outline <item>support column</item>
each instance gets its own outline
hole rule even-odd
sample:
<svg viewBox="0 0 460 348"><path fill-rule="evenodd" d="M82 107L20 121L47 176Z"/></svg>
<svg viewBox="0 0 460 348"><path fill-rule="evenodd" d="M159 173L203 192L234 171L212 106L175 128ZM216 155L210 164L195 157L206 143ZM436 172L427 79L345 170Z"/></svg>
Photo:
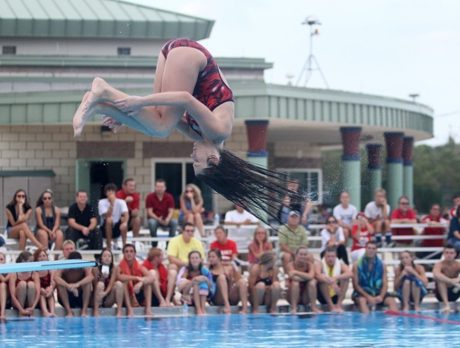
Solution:
<svg viewBox="0 0 460 348"><path fill-rule="evenodd" d="M387 198L392 210L398 206L398 199L403 193L403 174L402 157L403 139L404 133L400 132L385 132L384 134L386 146L387 156L387 190L388 196Z"/></svg>
<svg viewBox="0 0 460 348"><path fill-rule="evenodd" d="M269 121L267 120L246 120L245 122L247 134L248 146L247 158L249 163L267 168L268 163L267 140L267 133Z"/></svg>
<svg viewBox="0 0 460 348"><path fill-rule="evenodd" d="M402 151L403 163L403 192L409 199L410 204L413 205L413 166L412 162L413 152L414 138L408 136L403 138L403 147Z"/></svg>
<svg viewBox="0 0 460 348"><path fill-rule="evenodd" d="M373 195L376 189L382 188L382 179L381 154L382 144L367 144L366 148L368 156L368 164L367 169L368 167L369 186L368 190L369 194L368 201L373 201Z"/></svg>
<svg viewBox="0 0 460 348"><path fill-rule="evenodd" d="M340 129L342 140L343 149L342 162L342 189L349 193L351 202L359 211L361 208L361 176L360 159L359 144L361 133L361 127L341 127Z"/></svg>

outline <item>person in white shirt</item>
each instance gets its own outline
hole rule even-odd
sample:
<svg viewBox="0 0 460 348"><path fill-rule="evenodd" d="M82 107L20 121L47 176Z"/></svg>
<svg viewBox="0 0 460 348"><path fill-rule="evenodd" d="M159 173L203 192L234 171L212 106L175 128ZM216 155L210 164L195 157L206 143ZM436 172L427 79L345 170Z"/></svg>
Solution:
<svg viewBox="0 0 460 348"><path fill-rule="evenodd" d="M123 247L126 243L128 227L129 212L127 205L124 200L116 198L117 187L114 183L110 183L104 186L104 192L107 198L101 199L98 204L98 210L103 222L101 227L107 242L107 247L110 251L112 244L112 239L117 239L121 234Z"/></svg>
<svg viewBox="0 0 460 348"><path fill-rule="evenodd" d="M254 216L248 212L244 210L241 206L235 205L235 210L228 211L225 215L224 224L229 225L237 225L237 227L241 226L242 225L255 225L259 223L259 220Z"/></svg>
<svg viewBox="0 0 460 348"><path fill-rule="evenodd" d="M382 241L382 236L385 232L385 240L388 246L391 244L391 240L390 213L391 209L389 204L387 202L386 195L386 191L383 189L376 189L374 196L374 201L369 202L366 206L364 213L373 227L375 232L376 241L377 245L381 245Z"/></svg>
<svg viewBox="0 0 460 348"><path fill-rule="evenodd" d="M321 251L320 256L323 257L327 247L335 247L337 250L337 257L342 260L345 264L349 264L347 251L345 245L346 239L342 228L338 224L338 220L333 216L329 216L327 219L327 223L325 228L320 232L321 238Z"/></svg>
<svg viewBox="0 0 460 348"><path fill-rule="evenodd" d="M333 216L337 219L339 226L343 228L346 240L351 234L353 221L356 217L358 212L355 206L350 203L350 197L348 192L344 191L340 195L340 204L334 207L333 212Z"/></svg>

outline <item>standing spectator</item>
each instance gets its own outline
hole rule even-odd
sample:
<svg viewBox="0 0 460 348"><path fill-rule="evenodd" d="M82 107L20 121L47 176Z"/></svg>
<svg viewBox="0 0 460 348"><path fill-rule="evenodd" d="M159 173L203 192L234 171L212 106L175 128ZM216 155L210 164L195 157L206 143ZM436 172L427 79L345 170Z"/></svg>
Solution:
<svg viewBox="0 0 460 348"><path fill-rule="evenodd" d="M43 317L55 317L55 302L54 291L55 293L54 271L46 270L48 271L41 271L37 272L39 276L40 282L40 306L42 313ZM35 261L41 262L42 261L48 261L49 259L48 255L45 250L37 249L34 253L33 257Z"/></svg>
<svg viewBox="0 0 460 348"><path fill-rule="evenodd" d="M118 267L114 265L113 259L113 255L110 249L104 248L98 257L98 266L92 269L94 279L93 284L94 291L93 298L93 316L99 316L99 307L102 306L107 308L112 307L115 302L117 305L117 309L116 313L117 317L122 317L122 309L124 297L124 288L122 283L117 279L118 271Z"/></svg>
<svg viewBox="0 0 460 348"><path fill-rule="evenodd" d="M132 178L128 178L123 181L122 189L116 192L116 197L120 199L124 200L128 208L128 213L129 217L128 222L128 230L132 230L134 237L138 237L140 233L141 226L140 209L139 211L140 203L140 194L136 190L136 181Z"/></svg>
<svg viewBox="0 0 460 348"><path fill-rule="evenodd" d="M251 266L259 262L259 258L263 253L268 251L272 251L273 247L268 238L268 231L261 225L259 225L254 232L253 241L249 244L248 248L249 252L248 257L248 261Z"/></svg>
<svg viewBox="0 0 460 348"><path fill-rule="evenodd" d="M235 209L227 212L225 215L224 224L229 225L235 225L239 227L243 225L251 225L258 224L259 222L257 218L248 212L244 210L245 209L238 205L235 205Z"/></svg>
<svg viewBox="0 0 460 348"><path fill-rule="evenodd" d="M20 189L15 192L12 200L8 204L6 207L7 227L6 227L8 235L11 238L19 240L19 249L24 251L26 244L26 240L30 239L33 244L38 248L43 249L44 247L35 237L28 224L30 217L32 213L32 209L28 201L27 195L25 191Z"/></svg>
<svg viewBox="0 0 460 348"><path fill-rule="evenodd" d="M391 208L387 202L386 195L386 191L383 189L376 189L374 196L374 201L370 202L366 205L364 213L369 220L373 227L375 232L376 241L379 246L382 242L382 236L385 232L385 239L387 244L390 245L391 243L390 211Z"/></svg>
<svg viewBox="0 0 460 348"><path fill-rule="evenodd" d="M357 213L358 213L356 208L354 205L350 204L350 200L349 193L344 190L340 195L340 204L334 207L333 211L333 215L337 220L340 227L342 227L346 240L351 235L352 225L353 225L353 221L356 217Z"/></svg>
<svg viewBox="0 0 460 348"><path fill-rule="evenodd" d="M277 214L278 220L281 224L287 224L288 217L291 210L290 203L290 198L287 194L283 199L280 207Z"/></svg>
<svg viewBox="0 0 460 348"><path fill-rule="evenodd" d="M61 210L53 204L53 192L47 188L40 196L36 204L35 213L37 225L36 230L37 238L41 244L50 248L52 243L55 242L55 250L61 250L64 239L64 234L60 228L61 216Z"/></svg>
<svg viewBox="0 0 460 348"><path fill-rule="evenodd" d="M395 274L394 287L397 292L402 305L402 311L409 311L412 302L416 311L420 311L420 302L427 293L428 280L425 274L424 266L414 264L414 259L411 253L407 251L400 252L400 265L395 270Z"/></svg>
<svg viewBox="0 0 460 348"><path fill-rule="evenodd" d="M205 252L202 243L197 239L193 237L195 229L195 226L187 222L184 226L181 234L171 239L167 251L169 264L168 271L168 286L166 300L167 301L172 298L176 283L177 273L180 269L188 264L189 260L188 255L193 251L198 251L204 258Z"/></svg>
<svg viewBox="0 0 460 348"><path fill-rule="evenodd" d="M287 274L289 275L288 286L288 298L291 308L291 313L295 314L297 311L298 304L302 304L305 306L309 304L312 312L320 313L322 311L316 306L317 290L317 283L315 279L315 270L314 263L311 263L308 258L308 251L306 247L299 247L296 252L294 260L287 265Z"/></svg>
<svg viewBox="0 0 460 348"><path fill-rule="evenodd" d="M33 316L36 307L40 299L40 282L38 273L27 271L28 272L11 273L9 279L9 291L11 298L12 305L18 310L20 316ZM33 261L33 257L31 253L27 251L22 251L16 259L16 263L31 262Z"/></svg>
<svg viewBox="0 0 460 348"><path fill-rule="evenodd" d="M352 273L348 266L339 261L337 254L337 249L333 246L328 246L325 251L324 256L321 261L316 277L318 281L319 288L318 299L321 304L327 304L330 310L336 312L343 312L342 304L347 292L349 283L352 277Z"/></svg>
<svg viewBox="0 0 460 348"><path fill-rule="evenodd" d="M457 255L460 251L460 205L457 209L455 216L451 219L449 227L449 230L447 238L447 242L454 247L457 253Z"/></svg>
<svg viewBox="0 0 460 348"><path fill-rule="evenodd" d="M276 258L274 252L266 252L261 255L259 262L251 268L249 278L248 285L250 297L250 301L252 305L252 310L254 314L258 313L260 305L265 305L270 312L271 313L276 313L277 309L277 302L280 297L281 291L276 264Z"/></svg>
<svg viewBox="0 0 460 348"><path fill-rule="evenodd" d="M171 306L171 298L167 299L168 279L168 270L162 262L163 258L163 253L161 249L152 247L149 251L146 258L143 263L143 267L144 267L149 271L154 273L155 280L152 286L153 293L152 304L154 306Z"/></svg>
<svg viewBox="0 0 460 348"><path fill-rule="evenodd" d="M9 299L8 287L11 274L7 273L9 274L0 274L0 321L6 319L6 311L7 303ZM0 265L5 264L6 262L6 257L4 253L0 251Z"/></svg>
<svg viewBox="0 0 460 348"><path fill-rule="evenodd" d="M305 193L305 200L299 200L298 196L300 186L299 184L299 180L295 179L290 179L287 184L287 187L289 191L288 195L289 199L289 206L290 210L297 211L301 213L301 224L306 226L308 222L308 215L312 207L312 204Z"/></svg>
<svg viewBox="0 0 460 348"><path fill-rule="evenodd" d="M369 306L386 305L393 311L397 311L395 299L388 294L388 284L387 273L385 265L377 255L377 247L376 242L367 242L365 255L358 260L353 267L353 286L354 290L352 298L362 314L369 314Z"/></svg>
<svg viewBox="0 0 460 348"><path fill-rule="evenodd" d="M436 287L435 294L438 301L443 303L444 307L442 311L447 313L453 311L450 307L450 302L456 302L460 297L460 261L456 260L457 253L454 247L448 244L444 248L443 255L443 259L436 263L433 269L433 276L436 282Z"/></svg>
<svg viewBox="0 0 460 348"><path fill-rule="evenodd" d="M192 184L188 184L183 192L180 197L180 204L179 223L182 224L188 222L194 224L197 228L201 236L205 238L204 229L202 214L204 212L203 203L204 205L202 196L201 191L196 185Z"/></svg>
<svg viewBox="0 0 460 348"><path fill-rule="evenodd" d="M287 269L286 266L294 259L297 249L301 246L308 246L307 233L304 227L300 223L300 212L296 211L290 211L287 225L281 226L278 232L279 242L280 248L282 252L282 258L283 266L285 273Z"/></svg>
<svg viewBox="0 0 460 348"><path fill-rule="evenodd" d="M460 205L460 193L455 193L452 198L453 206L450 208L449 213L450 218L457 216L456 214L457 210L457 209Z"/></svg>
<svg viewBox="0 0 460 348"><path fill-rule="evenodd" d="M89 249L96 250L102 249L102 237L99 229L97 226L97 217L92 206L88 202L88 194L84 191L78 191L76 194L76 202L69 207L68 216L68 222L69 226L66 232L67 238L75 243L81 239L87 242Z"/></svg>
<svg viewBox="0 0 460 348"><path fill-rule="evenodd" d="M81 308L81 316L85 318L88 314L88 308L90 300L92 287L93 276L91 268L80 269L73 269L57 270L54 279L57 286L59 303L63 306L66 312L66 317L73 317L74 314L72 309L77 308ZM81 254L77 251L73 251L68 255L67 259L76 259L81 260L82 258ZM63 253L66 254L66 246L71 250L72 244L68 243L63 245Z"/></svg>
<svg viewBox="0 0 460 348"><path fill-rule="evenodd" d="M228 233L222 226L218 226L214 229L214 233L216 240L210 244L210 250L217 249L221 251L222 261L223 265L228 269L229 266L232 267L232 261L236 259L238 254L237 245L233 240L228 239Z"/></svg>
<svg viewBox="0 0 460 348"><path fill-rule="evenodd" d="M122 238L122 244L125 245L127 240L128 220L129 217L128 212L128 208L124 200L116 198L116 193L117 189L116 184L110 183L105 185L104 192L107 198L99 200L98 206L99 214L103 220L102 227L101 227L107 242L107 248L111 249L112 243L112 239Z"/></svg>
<svg viewBox="0 0 460 348"><path fill-rule="evenodd" d="M162 179L157 179L155 183L155 191L149 194L146 198L146 206L148 222L151 237L157 237L157 228L160 227L169 228L169 237L174 237L177 229L177 221L173 217L175 206L173 197L170 193L166 192L166 182ZM151 246L156 247L158 243L153 241Z"/></svg>
<svg viewBox="0 0 460 348"><path fill-rule="evenodd" d="M133 307L144 306L144 313L147 317L153 315L151 307L152 295L152 285L155 280L153 273L151 273L136 260L136 250L134 245L130 244L125 244L123 247L123 258L119 265L117 279L124 283L125 304L127 308L127 316L133 316Z"/></svg>
<svg viewBox="0 0 460 348"><path fill-rule="evenodd" d="M416 214L414 210L410 206L409 198L403 195L399 199L399 207L391 212L391 223L400 224L413 224L417 223ZM392 234L401 236L404 235L414 235L414 230L411 226L406 228L392 228ZM410 244L412 241L400 241L401 244Z"/></svg>
<svg viewBox="0 0 460 348"><path fill-rule="evenodd" d="M352 238L352 242L351 253L352 263L354 263L361 257L365 254L366 247L367 243L371 240L374 234L374 230L364 213L360 212L357 216L356 222L353 224L351 236Z"/></svg>
<svg viewBox="0 0 460 348"><path fill-rule="evenodd" d="M446 232L446 228L438 225L447 224L448 221L443 218L441 212L441 206L438 204L433 204L430 209L430 213L422 218L421 222L427 224L428 226L424 228L423 233L421 234L428 236L438 236L439 234L439 239L433 240L422 240L421 245L423 247L442 247L444 244L444 236Z"/></svg>
<svg viewBox="0 0 460 348"><path fill-rule="evenodd" d="M337 250L337 254L338 258L344 261L347 265L349 264L347 251L345 245L345 236L342 227L339 226L337 219L333 216L329 216L326 221L327 223L325 228L320 232L321 238L321 259L324 255L325 251L327 247L335 247Z"/></svg>

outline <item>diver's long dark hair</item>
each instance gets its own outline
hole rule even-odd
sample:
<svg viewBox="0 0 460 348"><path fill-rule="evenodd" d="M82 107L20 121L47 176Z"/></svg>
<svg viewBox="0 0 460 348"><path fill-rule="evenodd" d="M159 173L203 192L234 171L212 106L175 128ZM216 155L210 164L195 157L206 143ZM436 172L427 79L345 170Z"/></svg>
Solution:
<svg viewBox="0 0 460 348"><path fill-rule="evenodd" d="M277 213L283 198L287 195L293 200L303 202L307 199L302 193L302 191L296 192L288 189L287 185L290 180L286 174L274 171L255 165L249 163L226 150L220 150L220 161L216 164L210 163L208 168L198 175L198 178L206 184L232 202L242 207L249 212L265 223L270 224L269 220L273 219L282 225Z"/></svg>

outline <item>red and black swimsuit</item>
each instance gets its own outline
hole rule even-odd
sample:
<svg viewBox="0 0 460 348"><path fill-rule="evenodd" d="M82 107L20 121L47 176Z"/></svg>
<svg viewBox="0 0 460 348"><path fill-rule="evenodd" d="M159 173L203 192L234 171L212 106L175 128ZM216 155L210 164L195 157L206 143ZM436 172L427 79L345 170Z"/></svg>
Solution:
<svg viewBox="0 0 460 348"><path fill-rule="evenodd" d="M166 59L171 50L178 47L190 47L198 50L204 54L207 59L207 63L203 70L199 73L196 84L193 91L193 96L205 105L212 111L217 107L222 104L229 101L234 101L232 91L222 77L218 66L214 59L207 49L197 42L186 38L169 40L163 47L161 51L165 58ZM185 115L187 122L192 130L195 131L198 135L202 136L202 133L197 122L193 118L192 116L187 113Z"/></svg>

